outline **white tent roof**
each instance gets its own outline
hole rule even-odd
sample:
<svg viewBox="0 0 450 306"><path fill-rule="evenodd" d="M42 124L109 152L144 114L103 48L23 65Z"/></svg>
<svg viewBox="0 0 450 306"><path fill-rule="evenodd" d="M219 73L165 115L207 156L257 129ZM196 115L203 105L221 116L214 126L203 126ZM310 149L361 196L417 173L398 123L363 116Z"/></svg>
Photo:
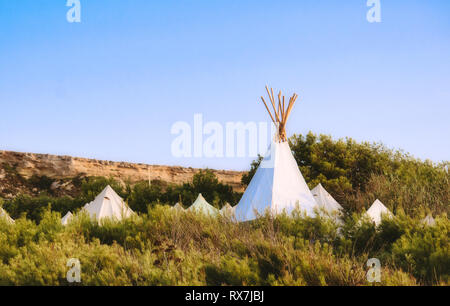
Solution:
<svg viewBox="0 0 450 306"><path fill-rule="evenodd" d="M225 203L225 205L219 210L224 211L225 211L229 210L233 208L229 203Z"/></svg>
<svg viewBox="0 0 450 306"><path fill-rule="evenodd" d="M273 141L269 152L261 163L245 192L235 209L235 214L238 221L246 221L255 219L259 213L261 215L268 211L273 214L277 214L283 212L290 213L297 207L305 211L309 216L314 216L314 207L317 205L305 181L293 156L287 141L281 142Z"/></svg>
<svg viewBox="0 0 450 306"><path fill-rule="evenodd" d="M319 183L311 192L319 208L323 209L328 212L330 212L339 211L343 209L341 205L325 190L323 186Z"/></svg>
<svg viewBox="0 0 450 306"><path fill-rule="evenodd" d="M223 215L225 215L229 216L234 215L235 211L235 207L233 207L228 203L227 203L220 209L220 213Z"/></svg>
<svg viewBox="0 0 450 306"><path fill-rule="evenodd" d="M178 211L184 211L185 209L178 203L175 204L175 205L170 208Z"/></svg>
<svg viewBox="0 0 450 306"><path fill-rule="evenodd" d="M121 220L129 217L134 213L126 204L120 196L108 185L93 201L84 206L82 210L88 212L89 215L99 221L104 218L109 218L117 220Z"/></svg>
<svg viewBox="0 0 450 306"><path fill-rule="evenodd" d="M69 211L61 220L61 221L63 225L67 225L73 216L73 214Z"/></svg>
<svg viewBox="0 0 450 306"><path fill-rule="evenodd" d="M391 212L389 210L382 202L377 199L367 211L366 213L370 218L377 226L381 223L382 217L382 215L387 215L385 216L391 217L393 216Z"/></svg>
<svg viewBox="0 0 450 306"><path fill-rule="evenodd" d="M204 198L201 193L200 193L197 198L194 202L187 210L190 211L194 211L204 213L204 214L212 216L217 215L218 211L218 210L207 202Z"/></svg>
<svg viewBox="0 0 450 306"><path fill-rule="evenodd" d="M435 223L435 219L431 216L433 215L429 214L422 220L422 223L428 226L434 226L436 222Z"/></svg>
<svg viewBox="0 0 450 306"><path fill-rule="evenodd" d="M9 215L1 206L0 208L0 218L4 218L10 223L15 223L15 222Z"/></svg>

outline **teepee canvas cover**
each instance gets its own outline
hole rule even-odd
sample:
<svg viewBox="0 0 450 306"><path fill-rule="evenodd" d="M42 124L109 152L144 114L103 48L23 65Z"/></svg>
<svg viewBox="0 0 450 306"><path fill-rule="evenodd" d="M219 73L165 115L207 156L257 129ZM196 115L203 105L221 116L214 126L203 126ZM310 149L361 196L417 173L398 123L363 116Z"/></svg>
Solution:
<svg viewBox="0 0 450 306"><path fill-rule="evenodd" d="M6 221L10 223L14 223L15 222L4 209L0 207L0 218L2 218L6 219Z"/></svg>
<svg viewBox="0 0 450 306"><path fill-rule="evenodd" d="M110 218L119 221L125 218L130 217L134 213L126 204L120 196L108 185L94 200L83 207L83 211L86 211L93 218L99 221L104 218Z"/></svg>
<svg viewBox="0 0 450 306"><path fill-rule="evenodd" d="M73 214L69 211L61 220L61 222L63 225L67 225L73 216Z"/></svg>
<svg viewBox="0 0 450 306"><path fill-rule="evenodd" d="M319 183L315 188L311 190L311 192L319 208L323 209L329 213L341 211L343 209L341 205L327 192L323 186Z"/></svg>
<svg viewBox="0 0 450 306"><path fill-rule="evenodd" d="M220 209L220 213L225 216L230 216L234 215L234 213L235 207L233 207L228 203L227 203Z"/></svg>
<svg viewBox="0 0 450 306"><path fill-rule="evenodd" d="M432 216L431 214L428 214L422 221L423 224L429 226L434 226L436 224L435 220Z"/></svg>
<svg viewBox="0 0 450 306"><path fill-rule="evenodd" d="M207 202L204 198L201 193L200 193L197 198L194 202L187 210L189 211L193 211L202 213L210 216L214 216L218 214L218 210Z"/></svg>
<svg viewBox="0 0 450 306"><path fill-rule="evenodd" d="M185 209L178 203L175 204L175 205L170 208L177 211L184 211Z"/></svg>
<svg viewBox="0 0 450 306"><path fill-rule="evenodd" d="M235 209L235 216L238 221L246 221L255 219L259 215L268 213L277 214L283 212L289 213L297 207L311 216L315 215L313 209L317 205L302 175L289 147L285 130L285 125L297 97L296 93L290 98L287 108L285 106L285 101L280 92L278 95L278 106L275 106L275 98L271 89L271 93L266 86L273 109L274 114L273 116L263 97L261 98L273 122L277 127L277 134L269 149L269 153L265 157L261 163L240 201Z"/></svg>
<svg viewBox="0 0 450 306"><path fill-rule="evenodd" d="M391 212L389 210L382 202L377 199L367 211L366 213L369 217L377 226L381 223L382 218L382 214L383 215L387 217L391 217L393 216Z"/></svg>

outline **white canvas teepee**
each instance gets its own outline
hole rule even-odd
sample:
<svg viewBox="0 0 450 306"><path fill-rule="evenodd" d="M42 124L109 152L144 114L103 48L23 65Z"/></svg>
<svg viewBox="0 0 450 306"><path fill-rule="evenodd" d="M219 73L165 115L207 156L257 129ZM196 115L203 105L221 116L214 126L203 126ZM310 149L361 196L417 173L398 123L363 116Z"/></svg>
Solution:
<svg viewBox="0 0 450 306"><path fill-rule="evenodd" d="M235 207L233 207L228 203L227 203L220 209L220 213L225 216L230 216L234 215L235 209Z"/></svg>
<svg viewBox="0 0 450 306"><path fill-rule="evenodd" d="M185 210L180 203L176 203L175 205L170 208L173 210L179 211L183 211Z"/></svg>
<svg viewBox="0 0 450 306"><path fill-rule="evenodd" d="M134 213L126 204L120 196L108 185L93 201L84 206L82 210L87 212L91 217L99 221L105 218L110 218L119 221L125 218L127 218L134 214Z"/></svg>
<svg viewBox="0 0 450 306"><path fill-rule="evenodd" d="M288 145L285 128L286 122L292 109L294 103L297 98L296 93L291 97L286 108L285 101L280 92L278 95L278 106L275 106L275 99L272 89L270 93L267 87L266 87L273 109L273 116L263 97L261 98L273 122L277 127L277 132L267 154L261 163L240 201L235 209L235 216L238 221L246 221L255 219L259 215L268 213L277 214L282 212L291 213L296 207L306 212L309 216L314 216L314 207L317 205L303 177Z"/></svg>
<svg viewBox="0 0 450 306"><path fill-rule="evenodd" d="M327 192L323 186L319 183L315 188L311 190L311 192L317 204L320 209L324 209L327 212L332 213L341 211L343 209L341 205Z"/></svg>
<svg viewBox="0 0 450 306"><path fill-rule="evenodd" d="M431 214L429 214L422 220L422 224L426 225L427 226L434 226L436 223L435 219L433 218Z"/></svg>
<svg viewBox="0 0 450 306"><path fill-rule="evenodd" d="M206 215L213 216L217 215L219 211L205 200L201 193L200 193L197 198L191 206L186 210L191 211L202 213Z"/></svg>
<svg viewBox="0 0 450 306"><path fill-rule="evenodd" d="M15 223L15 222L9 215L1 206L0 208L0 218L2 218L6 219L7 222L11 223Z"/></svg>
<svg viewBox="0 0 450 306"><path fill-rule="evenodd" d="M69 211L61 220L62 225L67 225L69 223L73 216L73 214Z"/></svg>
<svg viewBox="0 0 450 306"><path fill-rule="evenodd" d="M367 211L366 213L369 217L377 226L381 223L383 215L387 217L391 217L393 216L391 212L389 210L382 202L377 199Z"/></svg>

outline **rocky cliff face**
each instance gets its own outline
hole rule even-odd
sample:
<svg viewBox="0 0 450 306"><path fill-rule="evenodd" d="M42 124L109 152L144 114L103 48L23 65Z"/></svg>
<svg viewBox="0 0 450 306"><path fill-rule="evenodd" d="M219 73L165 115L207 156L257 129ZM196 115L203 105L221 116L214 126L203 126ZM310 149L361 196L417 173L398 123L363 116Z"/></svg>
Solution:
<svg viewBox="0 0 450 306"><path fill-rule="evenodd" d="M23 153L7 151L0 151L0 190L8 177L8 170L12 169L21 176L28 179L34 175L41 176L46 176L53 179L62 179L80 176L97 176L112 177L118 180L124 181L128 181L132 183L149 179L153 180L157 179L171 183L180 184L191 181L193 176L199 169L179 167L180 166L169 166L138 164L123 162L116 162L66 156L61 156L45 154ZM235 191L243 192L243 187L240 182L243 172L222 170L213 170L219 180L224 183L232 186ZM20 184L20 180L17 182L12 182L8 188L14 188L14 185Z"/></svg>

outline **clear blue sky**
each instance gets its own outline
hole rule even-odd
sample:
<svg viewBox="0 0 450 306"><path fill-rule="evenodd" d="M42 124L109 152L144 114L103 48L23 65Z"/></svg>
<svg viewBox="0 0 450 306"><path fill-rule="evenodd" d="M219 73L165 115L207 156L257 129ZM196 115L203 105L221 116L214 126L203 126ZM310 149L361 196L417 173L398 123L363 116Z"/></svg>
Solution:
<svg viewBox="0 0 450 306"><path fill-rule="evenodd" d="M170 128L176 120L192 122L194 113L202 113L205 121L262 121L269 118L259 100L266 84L300 94L302 100L295 107L287 128L287 134L312 132L330 134L335 138L348 136L360 141L380 141L393 148L400 148L422 159L428 158L437 162L450 159L450 0L382 0L382 23L368 23L366 19L366 0L325 1L207 0L178 1L121 0L81 0L81 23L67 23L65 0L0 0L0 149L79 156L102 159L162 164L232 169L247 169L251 158L219 159L180 159L172 157Z"/></svg>

